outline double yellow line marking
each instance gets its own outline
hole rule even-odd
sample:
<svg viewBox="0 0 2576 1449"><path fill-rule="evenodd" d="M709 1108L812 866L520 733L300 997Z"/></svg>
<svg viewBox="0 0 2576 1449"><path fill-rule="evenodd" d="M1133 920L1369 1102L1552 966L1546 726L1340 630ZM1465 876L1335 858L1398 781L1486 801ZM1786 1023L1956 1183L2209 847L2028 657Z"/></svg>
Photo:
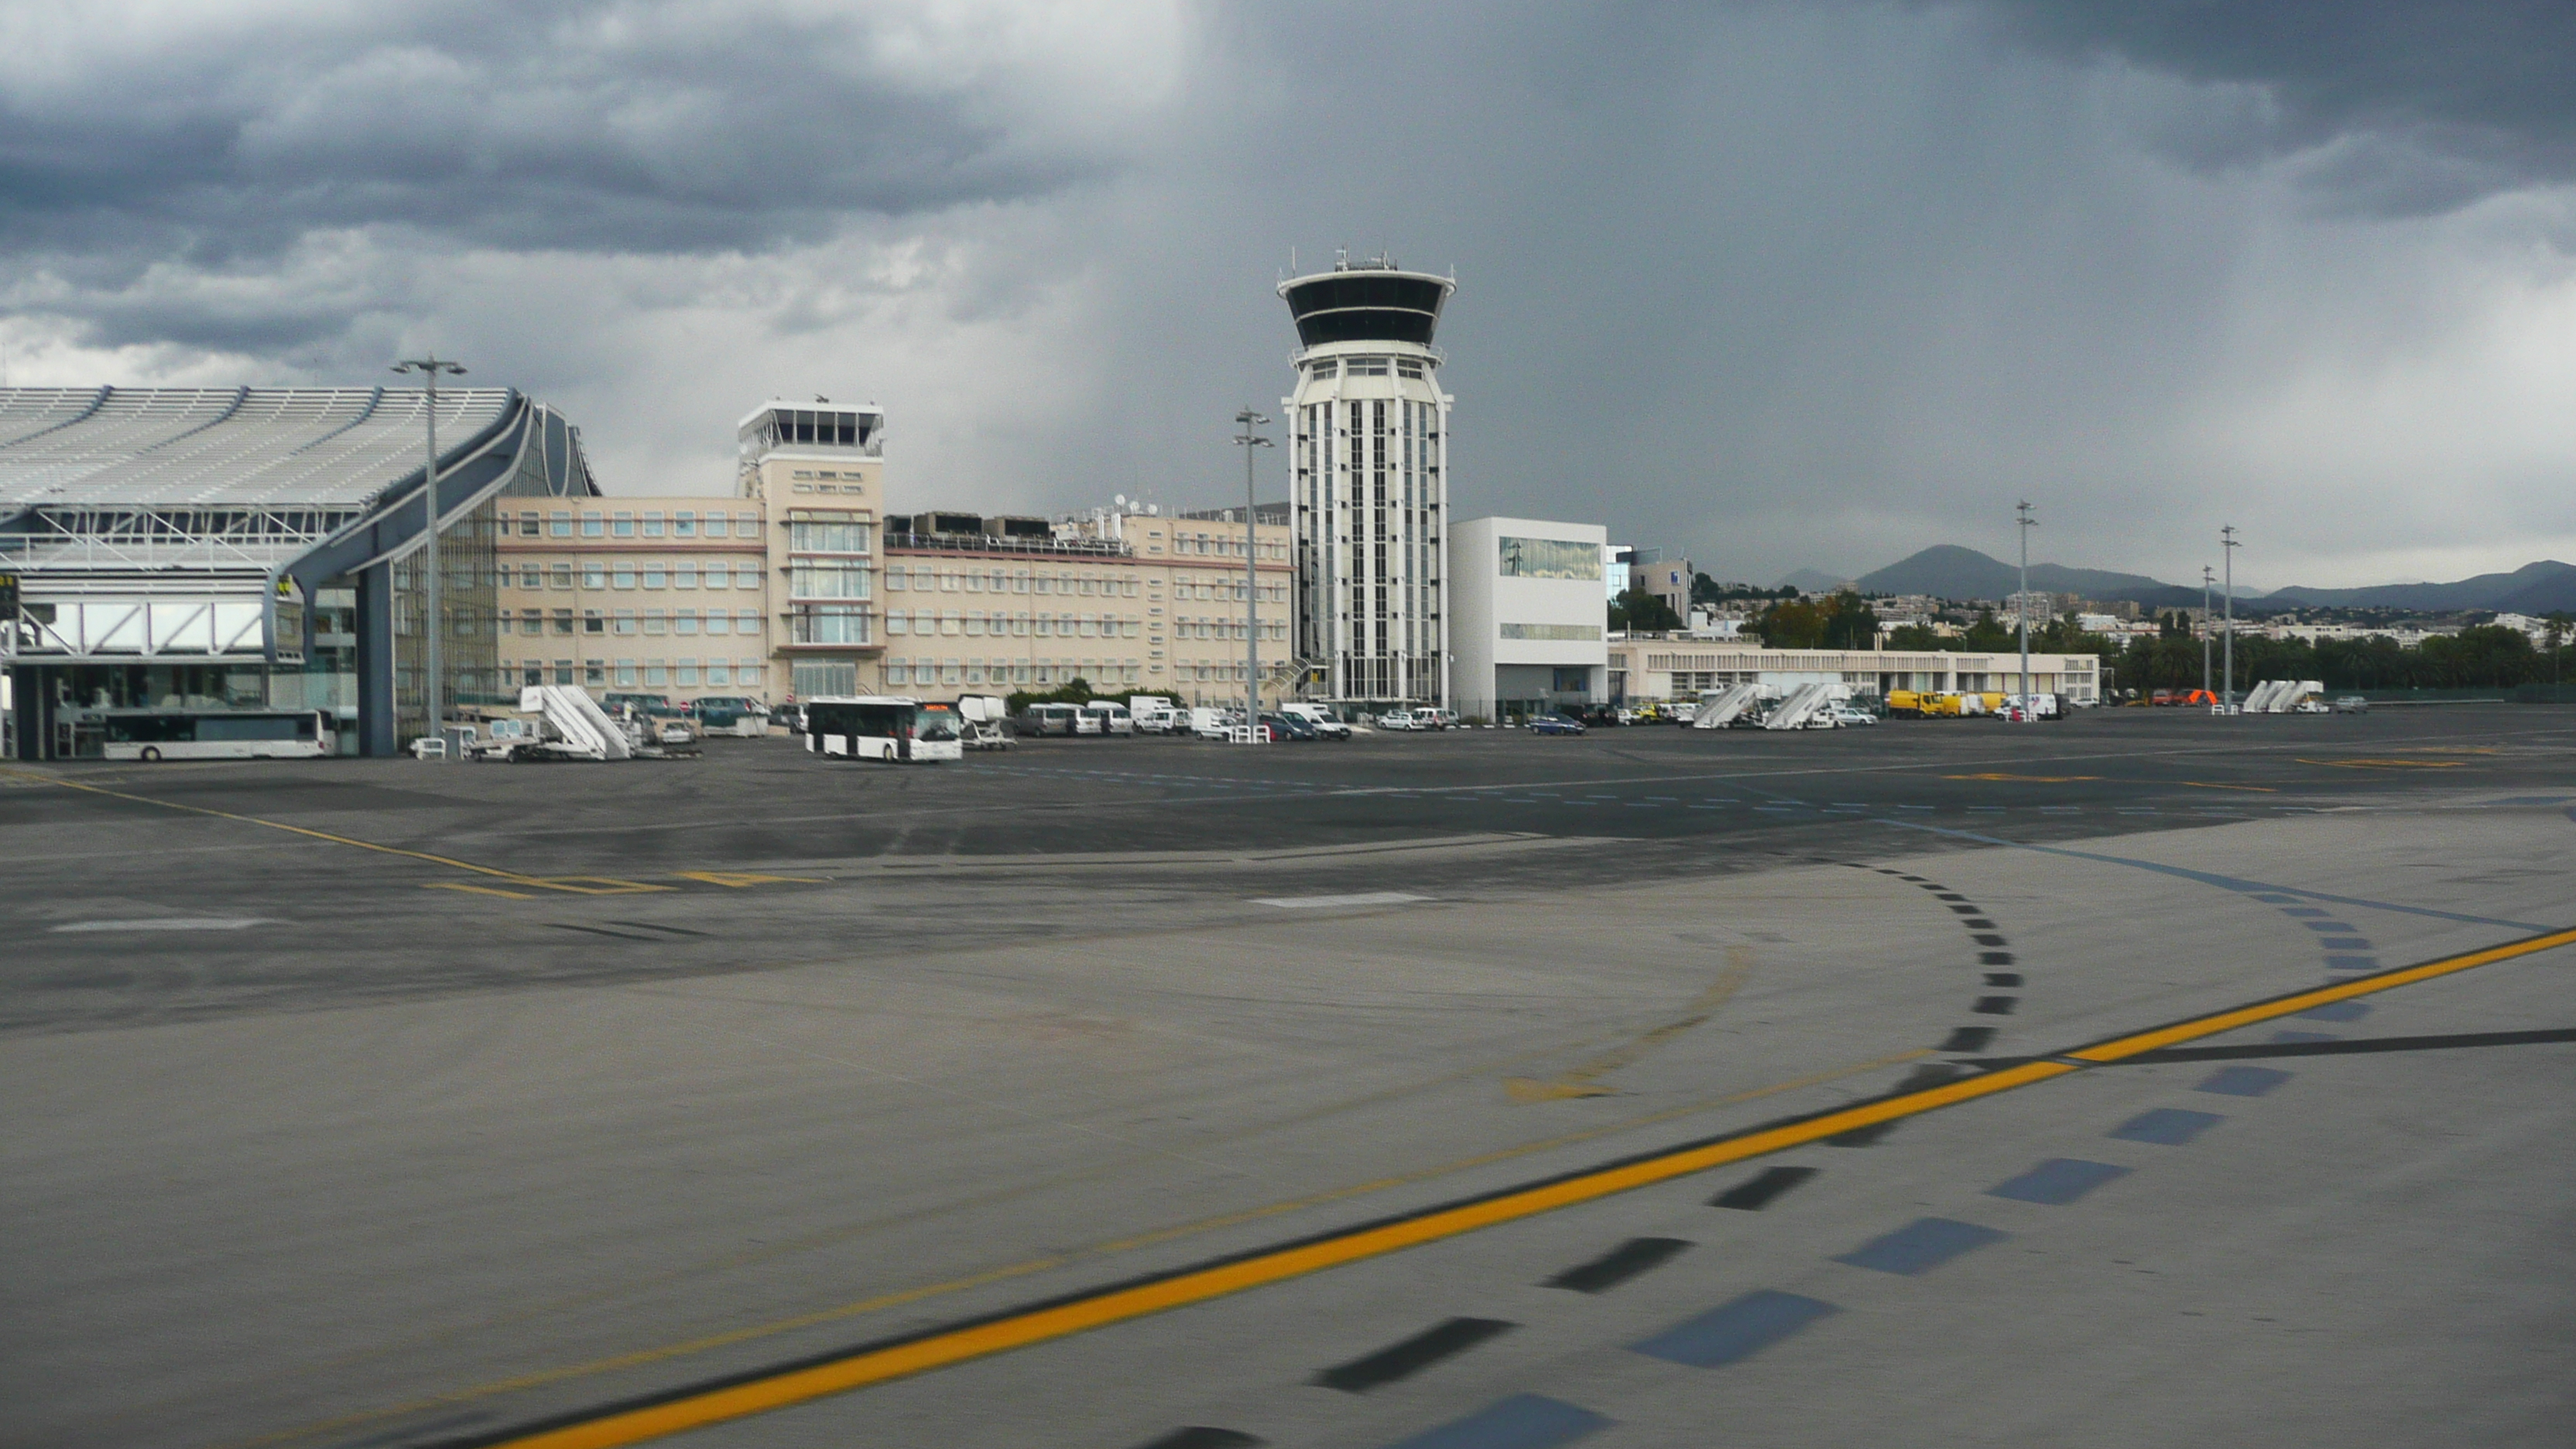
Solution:
<svg viewBox="0 0 2576 1449"><path fill-rule="evenodd" d="M2576 943L2576 930L2563 930L2278 997L2110 1039L1991 1073L1685 1145L1204 1264L1092 1290L893 1340L843 1350L453 1443L451 1449L611 1449L789 1406L1213 1299L1793 1148L1861 1128L1984 1098L2186 1041Z"/></svg>

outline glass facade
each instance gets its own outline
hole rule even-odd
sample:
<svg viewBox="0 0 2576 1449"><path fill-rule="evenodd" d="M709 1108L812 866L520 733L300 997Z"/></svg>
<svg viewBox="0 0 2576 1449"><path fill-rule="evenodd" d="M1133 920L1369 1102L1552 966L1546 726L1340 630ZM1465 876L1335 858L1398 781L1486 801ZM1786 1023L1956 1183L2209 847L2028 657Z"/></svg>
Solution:
<svg viewBox="0 0 2576 1449"><path fill-rule="evenodd" d="M1550 539L1503 536L1498 539L1500 575L1504 577L1567 580L1599 580L1604 577L1600 546L1592 543Z"/></svg>

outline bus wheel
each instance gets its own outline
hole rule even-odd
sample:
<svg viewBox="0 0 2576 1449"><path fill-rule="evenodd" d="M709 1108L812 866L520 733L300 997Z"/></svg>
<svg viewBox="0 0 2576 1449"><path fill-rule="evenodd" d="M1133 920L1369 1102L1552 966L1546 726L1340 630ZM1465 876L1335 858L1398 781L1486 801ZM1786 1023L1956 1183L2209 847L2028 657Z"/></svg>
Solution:
<svg viewBox="0 0 2576 1449"><path fill-rule="evenodd" d="M158 748L147 746L139 751L139 757L142 761L151 762L158 762L163 758L162 753Z"/></svg>

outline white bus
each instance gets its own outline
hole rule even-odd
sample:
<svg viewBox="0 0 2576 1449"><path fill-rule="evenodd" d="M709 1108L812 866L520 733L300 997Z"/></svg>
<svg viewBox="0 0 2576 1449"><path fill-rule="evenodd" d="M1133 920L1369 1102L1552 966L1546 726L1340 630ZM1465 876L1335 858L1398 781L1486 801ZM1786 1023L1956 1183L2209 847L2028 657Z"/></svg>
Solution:
<svg viewBox="0 0 2576 1449"><path fill-rule="evenodd" d="M101 712L104 759L152 761L192 759L325 756L335 752L334 724L318 710L239 710L115 709Z"/></svg>
<svg viewBox="0 0 2576 1449"><path fill-rule="evenodd" d="M963 758L958 712L946 703L925 703L907 696L816 697L804 703L805 741L808 752L887 761L953 761Z"/></svg>

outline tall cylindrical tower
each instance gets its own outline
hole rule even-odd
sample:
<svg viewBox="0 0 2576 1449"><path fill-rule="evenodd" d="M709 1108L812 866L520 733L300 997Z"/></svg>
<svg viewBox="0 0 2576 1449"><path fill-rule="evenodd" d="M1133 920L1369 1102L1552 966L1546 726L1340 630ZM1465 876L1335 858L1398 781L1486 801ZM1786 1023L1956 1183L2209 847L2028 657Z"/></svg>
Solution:
<svg viewBox="0 0 2576 1449"><path fill-rule="evenodd" d="M1279 283L1299 332L1296 387L1283 404L1291 429L1291 480L1299 585L1298 655L1323 664L1328 699L1368 707L1447 706L1450 699L1443 556L1447 509L1446 445L1452 397L1439 386L1434 331L1454 281L1407 270L1382 257Z"/></svg>

